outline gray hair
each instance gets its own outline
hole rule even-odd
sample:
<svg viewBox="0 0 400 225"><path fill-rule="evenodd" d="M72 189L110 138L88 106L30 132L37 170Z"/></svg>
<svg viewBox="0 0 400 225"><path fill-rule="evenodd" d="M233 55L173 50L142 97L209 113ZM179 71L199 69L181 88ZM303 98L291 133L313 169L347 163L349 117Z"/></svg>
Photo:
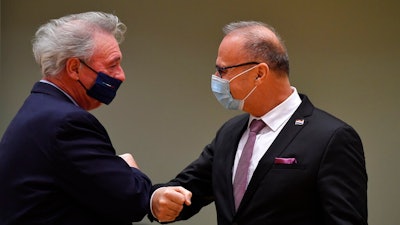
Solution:
<svg viewBox="0 0 400 225"><path fill-rule="evenodd" d="M261 22L255 21L241 21L237 22L234 22L226 25L223 29L224 34L227 35L236 32L247 40L244 45L245 51L246 49L248 55L251 59L249 60L260 60L267 63L271 69L286 72L284 73L289 74L289 59L286 48L281 38L272 26ZM277 40L276 40L265 35L265 29L258 29L261 28L265 28L269 30L276 36Z"/></svg>
<svg viewBox="0 0 400 225"><path fill-rule="evenodd" d="M33 52L36 62L40 65L43 75L48 76L55 76L63 69L68 58L75 57L85 60L89 60L93 54L94 48L94 43L93 34L98 31L112 34L120 45L124 39L124 35L126 31L126 26L121 22L117 16L111 14L100 12L84 12L86 13L73 14L62 17L58 19L53 19L43 25L38 29L32 42L33 48Z"/></svg>

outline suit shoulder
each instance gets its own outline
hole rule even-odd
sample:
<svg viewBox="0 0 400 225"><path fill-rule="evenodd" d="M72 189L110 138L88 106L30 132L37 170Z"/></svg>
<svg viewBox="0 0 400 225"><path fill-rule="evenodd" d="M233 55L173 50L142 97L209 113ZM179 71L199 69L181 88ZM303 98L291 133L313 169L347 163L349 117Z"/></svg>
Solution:
<svg viewBox="0 0 400 225"><path fill-rule="evenodd" d="M324 130L335 129L339 128L340 127L353 129L350 125L341 119L330 113L313 105L310 100L306 95L302 94L300 94L301 100L302 98L302 103L299 107L295 113L292 118L293 119L302 118L307 120L307 122L313 124L312 126L315 128L319 127Z"/></svg>
<svg viewBox="0 0 400 225"><path fill-rule="evenodd" d="M321 122L327 123L338 126L349 126L348 124L341 119L330 113L326 111L319 108L315 108L313 113L311 117L314 119L312 120L317 120Z"/></svg>
<svg viewBox="0 0 400 225"><path fill-rule="evenodd" d="M359 136L356 130L349 124L335 116L321 109L317 108L315 108L311 116L307 119L308 121L308 126L307 124L308 129L312 129L315 132L319 134L319 137L321 137L325 134L329 136L335 134L337 134L337 132L343 132L351 134L357 136Z"/></svg>
<svg viewBox="0 0 400 225"><path fill-rule="evenodd" d="M55 134L54 133L56 129L70 125L73 126L80 126L84 124L97 127L101 126L99 121L92 114L69 101L62 99L43 93L34 93L28 97L12 121L13 127L16 129L28 129L39 126L42 128L41 131Z"/></svg>

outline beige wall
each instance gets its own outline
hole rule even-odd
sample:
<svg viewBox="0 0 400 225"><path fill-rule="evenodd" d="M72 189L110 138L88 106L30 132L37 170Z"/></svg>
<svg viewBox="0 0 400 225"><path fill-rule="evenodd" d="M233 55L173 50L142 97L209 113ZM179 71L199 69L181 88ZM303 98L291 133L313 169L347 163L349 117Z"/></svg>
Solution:
<svg viewBox="0 0 400 225"><path fill-rule="evenodd" d="M93 10L99 10L116 13L128 26L127 38L121 47L124 54L123 64L127 77L115 101L109 106L93 111L108 130L117 151L133 153L143 171L151 177L154 183L167 181L199 154L205 144L211 140L215 132L224 121L238 113L225 110L217 103L210 90L210 75L214 70L216 51L222 35L221 26L235 20L261 20L274 26L285 40L290 54L292 83L301 92L308 94L314 104L338 116L356 128L364 142L369 182L369 224L374 225L391 225L400 224L399 205L400 176L397 170L400 154L399 91L394 89L400 82L399 70L400 54L400 3L395 0L340 1L298 0L285 1L251 0L246 1L230 0L215 1L211 0L192 1L182 0L113 0L64 1L48 0L1 0L1 11L0 136L29 92L34 82L40 78L40 72L32 57L30 41L37 27L49 19L72 13ZM214 205L208 207L189 221L177 224L216 224ZM142 224L150 224L145 218Z"/></svg>

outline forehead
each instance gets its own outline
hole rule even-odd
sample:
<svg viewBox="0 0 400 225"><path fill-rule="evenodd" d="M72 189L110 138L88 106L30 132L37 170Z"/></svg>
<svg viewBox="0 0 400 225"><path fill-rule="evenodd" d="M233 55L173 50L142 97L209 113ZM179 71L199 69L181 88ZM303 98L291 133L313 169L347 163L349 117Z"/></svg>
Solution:
<svg viewBox="0 0 400 225"><path fill-rule="evenodd" d="M224 66L225 66L237 63L241 63L245 57L245 50L244 52L243 47L244 40L243 38L237 35L229 35L224 37L220 44L218 51L217 61L217 65Z"/></svg>
<svg viewBox="0 0 400 225"><path fill-rule="evenodd" d="M119 45L117 41L113 35L101 32L99 32L94 35L94 39L95 45L94 52L92 58L94 60L111 60L116 58L120 59L122 58L122 54L120 50Z"/></svg>

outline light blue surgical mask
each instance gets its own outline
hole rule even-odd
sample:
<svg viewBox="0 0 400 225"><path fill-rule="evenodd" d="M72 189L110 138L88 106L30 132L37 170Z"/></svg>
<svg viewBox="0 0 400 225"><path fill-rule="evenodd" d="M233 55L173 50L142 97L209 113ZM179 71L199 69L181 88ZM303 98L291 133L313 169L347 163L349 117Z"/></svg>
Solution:
<svg viewBox="0 0 400 225"><path fill-rule="evenodd" d="M230 88L230 82L231 82L238 77L242 75L256 67L257 65L255 66L250 68L238 74L229 80L223 79L220 77L213 74L211 78L211 88L213 93L217 99L220 103L222 105L226 108L232 110L242 110L244 105L245 100L252 94L257 87L256 85L242 100L234 99L231 93Z"/></svg>

